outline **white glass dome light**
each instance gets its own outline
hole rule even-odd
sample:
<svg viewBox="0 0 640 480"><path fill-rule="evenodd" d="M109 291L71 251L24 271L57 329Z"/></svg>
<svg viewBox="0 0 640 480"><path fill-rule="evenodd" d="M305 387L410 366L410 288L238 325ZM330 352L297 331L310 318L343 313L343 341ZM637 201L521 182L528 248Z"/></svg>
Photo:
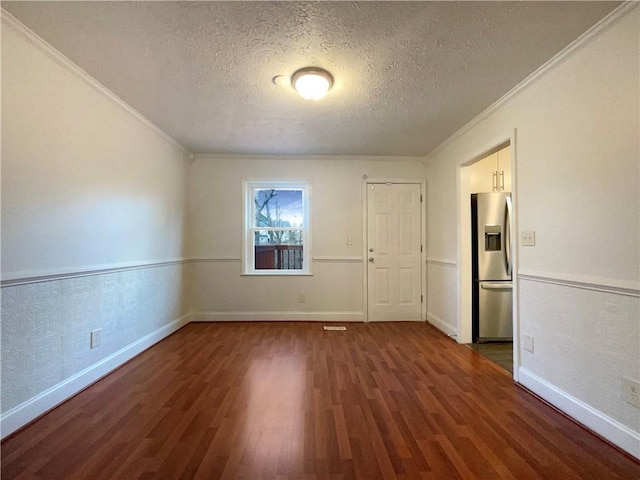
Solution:
<svg viewBox="0 0 640 480"><path fill-rule="evenodd" d="M319 100L325 96L333 83L333 77L329 72L323 69L314 67L306 67L295 72L291 78L291 84L303 98L315 100Z"/></svg>

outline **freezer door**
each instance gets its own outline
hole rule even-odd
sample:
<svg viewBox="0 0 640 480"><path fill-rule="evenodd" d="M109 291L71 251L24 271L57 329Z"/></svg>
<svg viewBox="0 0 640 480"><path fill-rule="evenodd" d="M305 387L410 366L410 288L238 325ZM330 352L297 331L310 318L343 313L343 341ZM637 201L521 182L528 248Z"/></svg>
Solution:
<svg viewBox="0 0 640 480"><path fill-rule="evenodd" d="M511 340L513 336L512 317L512 282L479 282L479 304L478 335L480 340Z"/></svg>
<svg viewBox="0 0 640 480"><path fill-rule="evenodd" d="M477 194L476 214L477 218L477 256L478 280L511 280L510 263L510 256L508 250L510 246L509 217L507 206L507 199L510 193L489 193L485 194Z"/></svg>

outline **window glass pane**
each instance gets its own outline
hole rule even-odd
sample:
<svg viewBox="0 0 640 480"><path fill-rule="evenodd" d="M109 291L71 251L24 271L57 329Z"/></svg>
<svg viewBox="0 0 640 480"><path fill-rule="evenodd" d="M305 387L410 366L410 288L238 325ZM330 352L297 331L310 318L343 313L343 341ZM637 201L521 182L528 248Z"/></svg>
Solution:
<svg viewBox="0 0 640 480"><path fill-rule="evenodd" d="M302 245L303 241L302 234L302 230L285 231L279 230L256 230L254 233L254 237L255 245Z"/></svg>
<svg viewBox="0 0 640 480"><path fill-rule="evenodd" d="M254 210L255 214L254 223L254 227L301 227L304 225L303 202L303 191L292 189L254 189Z"/></svg>
<svg viewBox="0 0 640 480"><path fill-rule="evenodd" d="M303 267L303 255L302 234L302 230L288 231L259 230L254 232L255 248L255 264L254 268L257 270L301 270Z"/></svg>
<svg viewBox="0 0 640 480"><path fill-rule="evenodd" d="M309 218L305 218L309 209L308 185L303 183L255 181L245 183L246 193L245 201L246 223L243 244L243 271L247 274L257 273L266 274L309 274L311 258L309 247L306 243L309 233Z"/></svg>

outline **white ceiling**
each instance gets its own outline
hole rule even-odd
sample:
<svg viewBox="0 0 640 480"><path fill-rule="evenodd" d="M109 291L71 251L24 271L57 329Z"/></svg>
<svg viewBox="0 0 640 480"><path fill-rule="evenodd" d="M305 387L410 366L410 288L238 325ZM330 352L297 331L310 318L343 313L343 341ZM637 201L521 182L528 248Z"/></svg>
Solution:
<svg viewBox="0 0 640 480"><path fill-rule="evenodd" d="M267 1L247 2L3 2L1 6L192 152L223 153L424 156L616 7L619 2L278 2ZM288 75L305 66L322 66L334 74L335 85L320 103L301 99L290 87L278 87L271 82L274 75Z"/></svg>

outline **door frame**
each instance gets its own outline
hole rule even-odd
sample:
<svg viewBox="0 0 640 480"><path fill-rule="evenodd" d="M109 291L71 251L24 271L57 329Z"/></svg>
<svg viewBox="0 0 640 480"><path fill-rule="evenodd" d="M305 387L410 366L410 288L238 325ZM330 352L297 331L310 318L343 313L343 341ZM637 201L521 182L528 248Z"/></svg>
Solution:
<svg viewBox="0 0 640 480"><path fill-rule="evenodd" d="M422 246L422 250L420 256L420 265L421 271L420 275L422 300L421 305L420 321L426 322L427 308L426 258L426 233L427 229L426 222L426 180L422 179L408 178L369 178L365 175L363 177L362 198L363 212L362 216L363 220L362 264L363 264L362 274L363 280L363 305L364 321L369 323L368 282L368 253L367 249L368 245L368 207L367 194L369 185L378 184L415 184L420 185L421 200L420 209L420 220L421 224L420 233L420 241Z"/></svg>
<svg viewBox="0 0 640 480"><path fill-rule="evenodd" d="M464 160L457 167L457 184L458 202L457 223L458 227L457 252L458 261L457 332L457 343L472 343L472 314L471 303L472 299L471 272L471 218L469 203L471 191L469 173L469 166L484 158L488 154L507 144L510 149L512 214L511 218L512 240L512 278L513 294L512 298L513 324L513 378L517 382L519 377L520 355L520 328L518 272L519 258L519 247L517 177L517 129L513 129L509 134L503 135L482 147L477 149L480 153Z"/></svg>

